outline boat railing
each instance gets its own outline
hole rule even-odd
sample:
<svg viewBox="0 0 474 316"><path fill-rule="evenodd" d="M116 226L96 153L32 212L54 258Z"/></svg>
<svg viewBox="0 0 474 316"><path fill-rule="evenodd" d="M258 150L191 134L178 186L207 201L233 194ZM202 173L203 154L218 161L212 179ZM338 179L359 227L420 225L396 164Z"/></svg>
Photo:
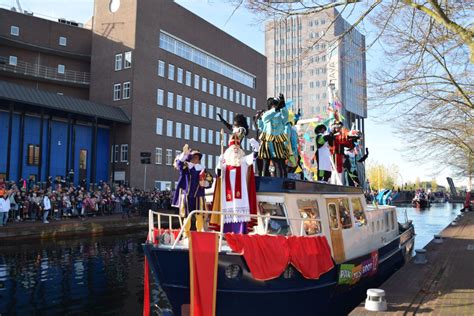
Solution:
<svg viewBox="0 0 474 316"><path fill-rule="evenodd" d="M219 231L215 230L207 230L207 232L215 233L219 235L219 251L221 251L223 238L225 234L223 231L224 225L224 220L225 216L232 216L255 219L262 219L264 224L263 234L267 234L270 220L284 220L288 222L291 235L294 235L292 227L290 223L291 222L295 221L300 223L300 228L299 230L300 236L304 236L304 222L320 222L320 218L299 218L282 216L278 216L266 214L245 214L233 212L210 211L204 210L195 210L189 213L183 222L181 216L174 214L168 214L156 212L149 210L149 227L148 242L153 243L155 225L154 218L156 215L158 227L157 227L159 231L163 230L161 217L168 217L168 228L169 230L173 229L173 219L177 217L179 224L179 232L174 241L170 249L174 249L184 234L188 223L191 221L193 216L206 214L211 215L220 215L220 227ZM310 236L321 235L321 229L318 233Z"/></svg>

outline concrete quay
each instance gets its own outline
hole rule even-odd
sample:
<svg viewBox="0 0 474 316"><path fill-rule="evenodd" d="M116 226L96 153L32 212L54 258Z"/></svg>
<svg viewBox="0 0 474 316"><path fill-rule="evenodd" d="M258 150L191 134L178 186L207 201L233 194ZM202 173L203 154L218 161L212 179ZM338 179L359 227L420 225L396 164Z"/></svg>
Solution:
<svg viewBox="0 0 474 316"><path fill-rule="evenodd" d="M49 224L45 224L40 221L33 222L29 221L8 223L8 225L0 228L0 245L12 244L10 242L27 242L33 240L51 240L69 238L95 236L100 235L124 233L143 232L144 238L146 238L148 226L148 217L140 216L135 216L128 219L122 218L120 214L115 215L108 215L104 216L88 217L83 220L79 218L66 218L59 221L51 220Z"/></svg>
<svg viewBox="0 0 474 316"><path fill-rule="evenodd" d="M416 264L413 259L393 275L383 284L379 288L385 290L388 309L384 312L372 312L364 309L365 300L349 314L353 316L363 315L474 315L474 212L468 212L459 220L455 226L450 225L442 231L443 243L439 244L432 241L425 247L427 251L426 256L428 261L425 265Z"/></svg>

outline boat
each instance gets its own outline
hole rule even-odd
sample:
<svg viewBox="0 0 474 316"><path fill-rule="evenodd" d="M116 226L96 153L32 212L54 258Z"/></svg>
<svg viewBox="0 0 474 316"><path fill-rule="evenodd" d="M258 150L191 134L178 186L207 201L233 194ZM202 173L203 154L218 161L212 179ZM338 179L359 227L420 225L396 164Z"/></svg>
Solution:
<svg viewBox="0 0 474 316"><path fill-rule="evenodd" d="M343 308L356 292L363 293L367 288L379 285L407 262L413 248L415 232L412 223L406 218L405 223L398 223L396 209L392 206L368 206L360 188L297 180L267 177L255 177L258 213L253 216L256 224L248 238L257 238L261 236L282 236L289 238L324 241L328 247L326 260L331 267L316 278L308 278L290 263L280 275L270 280L263 281L255 279L244 254L233 251L228 242L229 237L220 230L207 229L219 237L215 315L341 315L349 312ZM183 222L179 216L150 211L148 240L143 245L145 256L156 282L165 292L174 315L185 315L189 314L190 294L190 254L189 243L183 236L183 227L190 218L198 213L212 215L213 211L192 211Z"/></svg>
<svg viewBox="0 0 474 316"><path fill-rule="evenodd" d="M418 196L420 195L416 196L413 198L412 203L415 208L422 209L430 207L430 203L428 199L422 196Z"/></svg>

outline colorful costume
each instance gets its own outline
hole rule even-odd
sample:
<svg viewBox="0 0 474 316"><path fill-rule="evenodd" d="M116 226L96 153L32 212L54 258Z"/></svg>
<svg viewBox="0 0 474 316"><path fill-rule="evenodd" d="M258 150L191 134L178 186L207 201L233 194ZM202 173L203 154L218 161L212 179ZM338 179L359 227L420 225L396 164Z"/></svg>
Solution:
<svg viewBox="0 0 474 316"><path fill-rule="evenodd" d="M237 136L233 136L229 147L220 158L221 178L221 186L220 205L224 219L224 232L247 233L247 225L251 219L249 215L256 212L256 194L253 182L253 172L248 172L253 165L254 157L253 153L246 156L240 146L240 142ZM226 214L227 213L237 213L235 214ZM253 149L256 146L252 145Z"/></svg>
<svg viewBox="0 0 474 316"><path fill-rule="evenodd" d="M205 202L204 198L205 194L205 187L200 184L200 179L205 171L205 167L199 164L194 164L190 162L191 158L195 155L199 155L202 157L201 153L194 151L189 153L184 152L177 156L175 160L175 167L179 170L180 174L175 194L173 198L172 206L179 208L179 214L181 217L185 217L191 212L195 210L205 210ZM202 230L203 224L202 215L198 214L195 217L196 226L197 230ZM189 231L194 225L194 218L188 223L186 231Z"/></svg>
<svg viewBox="0 0 474 316"><path fill-rule="evenodd" d="M349 130L343 127L341 122L336 121L333 127L334 139L334 143L332 149L332 153L334 156L334 161L336 169L337 175L340 181L339 181L342 185L342 174L344 170L343 168L344 158L344 152L345 148L351 149L355 147L354 140L353 138L349 137Z"/></svg>
<svg viewBox="0 0 474 316"><path fill-rule="evenodd" d="M327 129L326 126L321 124L315 128L316 139L316 151L315 156L318 166L318 181L328 182L331 176L332 170L331 155L330 150L330 146L333 142L333 135L326 133Z"/></svg>
<svg viewBox="0 0 474 316"><path fill-rule="evenodd" d="M283 96L281 96L277 104L273 103L273 107L264 113L259 120L258 125L261 129L261 133L259 137L261 144L258 155L259 158L264 160L264 175L269 176L270 174L268 169L270 160L277 164L280 176L286 177L286 170L285 161L288 157L288 150L285 144L289 139L285 133L285 126L288 119L288 111L285 106Z"/></svg>

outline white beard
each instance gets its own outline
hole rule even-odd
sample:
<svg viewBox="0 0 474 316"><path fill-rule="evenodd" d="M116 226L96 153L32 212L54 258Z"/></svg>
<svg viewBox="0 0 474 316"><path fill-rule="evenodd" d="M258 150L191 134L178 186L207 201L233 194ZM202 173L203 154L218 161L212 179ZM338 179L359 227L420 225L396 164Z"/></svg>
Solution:
<svg viewBox="0 0 474 316"><path fill-rule="evenodd" d="M233 145L226 149L226 150L223 155L224 162L226 165L233 166L240 166L242 161L242 157L243 159L245 155L245 153L239 146L237 152L235 152L235 145Z"/></svg>

